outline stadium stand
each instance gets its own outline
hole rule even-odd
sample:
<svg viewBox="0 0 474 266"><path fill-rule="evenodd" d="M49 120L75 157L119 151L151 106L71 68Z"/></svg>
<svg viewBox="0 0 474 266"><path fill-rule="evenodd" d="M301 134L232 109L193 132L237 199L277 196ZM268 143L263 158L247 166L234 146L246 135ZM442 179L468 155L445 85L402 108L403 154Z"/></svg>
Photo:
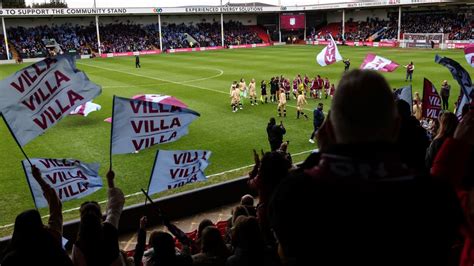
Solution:
<svg viewBox="0 0 474 266"><path fill-rule="evenodd" d="M24 58L43 57L49 53L44 40L55 39L63 51L75 50L80 54L91 54L90 48L94 52L98 52L96 32L93 24L86 26L68 24L45 26L46 25L27 28L21 26L8 28L8 36L18 53ZM145 25L129 22L111 23L100 26L101 36L101 49L103 53L115 53L159 49L158 24L151 24ZM162 29L164 50L180 48L215 46L220 46L221 42L220 33L220 25L215 21L214 23L199 23L195 25L177 24L167 24ZM225 46L232 45L262 43L262 30L258 31L254 28L247 27L236 21L230 21L225 24ZM187 36L191 37L198 42L194 44Z"/></svg>
<svg viewBox="0 0 474 266"><path fill-rule="evenodd" d="M473 29L474 23L474 18L467 13L456 13L444 11L434 12L422 11L424 12L404 12L402 18L402 27L401 34L405 33L443 33L448 34L448 40L467 40L474 39L474 33ZM350 18L345 24L345 40L352 41L380 40L384 39L389 40L397 40L397 14L388 14L388 20L380 20L377 18L369 18L365 21L354 21ZM342 28L341 23L330 23L316 30L317 36L315 33L308 35L308 38L323 38L328 33L332 34L335 39L342 40ZM430 20L430 24L425 22Z"/></svg>

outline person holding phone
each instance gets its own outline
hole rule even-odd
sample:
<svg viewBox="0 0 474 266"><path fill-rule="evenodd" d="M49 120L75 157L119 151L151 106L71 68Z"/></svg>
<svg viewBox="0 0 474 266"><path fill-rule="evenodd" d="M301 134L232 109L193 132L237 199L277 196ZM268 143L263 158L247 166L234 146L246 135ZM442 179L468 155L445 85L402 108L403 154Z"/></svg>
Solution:
<svg viewBox="0 0 474 266"><path fill-rule="evenodd" d="M267 128L266 128L271 149L271 151L275 151L280 148L281 145L283 141L283 135L286 134L286 130L283 125L282 121L281 120L279 125L276 124L276 120L272 117L267 125Z"/></svg>

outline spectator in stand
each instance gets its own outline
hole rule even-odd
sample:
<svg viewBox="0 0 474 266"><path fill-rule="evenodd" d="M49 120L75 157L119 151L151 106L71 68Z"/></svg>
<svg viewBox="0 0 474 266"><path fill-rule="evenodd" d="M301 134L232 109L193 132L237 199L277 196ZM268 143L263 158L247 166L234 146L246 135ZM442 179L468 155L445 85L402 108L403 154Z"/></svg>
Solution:
<svg viewBox="0 0 474 266"><path fill-rule="evenodd" d="M441 115L439 120L440 122L440 127L438 132L434 139L431 143L426 152L425 161L427 170L431 168L433 161L444 142L448 138L452 138L458 124L458 120L455 114L448 112L446 112Z"/></svg>
<svg viewBox="0 0 474 266"><path fill-rule="evenodd" d="M421 173L426 171L424 160L426 151L429 145L429 139L426 131L415 117L411 115L409 104L402 100L397 100L397 108L400 121L400 128L397 143L401 156L401 160L408 165L409 168L414 169Z"/></svg>
<svg viewBox="0 0 474 266"><path fill-rule="evenodd" d="M268 152L264 154L261 160L257 156L254 155L255 165L254 170L250 173L248 183L250 188L256 190L258 194L259 200L257 207L257 217L266 243L270 244L274 244L274 240L271 234L267 214L268 216L268 205L275 189L278 185L286 176L291 167L291 163L283 153L277 151L275 152Z"/></svg>
<svg viewBox="0 0 474 266"><path fill-rule="evenodd" d="M235 224L236 219L240 216L250 216L248 211L246 207L241 205L238 205L231 210L231 215L232 215L227 221L227 225L225 241L226 243L231 244L232 240L232 229Z"/></svg>
<svg viewBox="0 0 474 266"><path fill-rule="evenodd" d="M1 264L5 266L16 265L73 265L65 250L62 247L62 224L63 220L62 213L62 205L55 190L48 185L44 180L38 168L34 166L32 172L33 176L40 186L48 203L49 209L49 218L47 227L43 225L40 214L37 210L32 210L24 211L16 217L12 238L3 254Z"/></svg>
<svg viewBox="0 0 474 266"><path fill-rule="evenodd" d="M474 230L474 221L472 201L472 190L474 186L474 142L472 137L474 134L474 110L468 110L456 129L453 137L448 138L445 140L434 161L431 169L431 173L438 178L447 178L455 188L462 207L467 220L466 226L463 231L464 243L458 265L463 266L471 266L474 262L474 238L471 231Z"/></svg>
<svg viewBox="0 0 474 266"><path fill-rule="evenodd" d="M171 234L161 231L155 231L150 234L149 244L151 248L144 253L143 264L145 266L191 266L192 264L192 259L189 253L189 247L185 246L184 245L182 253L177 253L174 240Z"/></svg>
<svg viewBox="0 0 474 266"><path fill-rule="evenodd" d="M247 209L249 216L257 217L256 209L254 205L254 197L252 196L253 195L247 194L243 196L242 196L240 205L245 207Z"/></svg>
<svg viewBox="0 0 474 266"><path fill-rule="evenodd" d="M421 121L423 117L422 114L422 105L421 101L417 100L414 100L413 105L413 114L415 118L419 121Z"/></svg>
<svg viewBox="0 0 474 266"><path fill-rule="evenodd" d="M227 259L226 266L272 266L279 265L274 253L266 247L256 218L241 216L235 221L235 226L233 227L232 240L234 250L234 254Z"/></svg>
<svg viewBox="0 0 474 266"><path fill-rule="evenodd" d="M219 231L216 227L212 226L208 226L203 230L202 235L201 248L201 252L197 254L192 256L193 261L193 265L198 266L224 266L227 259L231 254L224 241Z"/></svg>
<svg viewBox="0 0 474 266"><path fill-rule="evenodd" d="M198 226L197 234L196 236L196 240L194 241L194 245L192 248L192 254L196 254L200 252L201 252L201 250L202 242L201 244L203 231L206 227L210 226L214 226L213 222L212 221L208 219L203 219Z"/></svg>
<svg viewBox="0 0 474 266"><path fill-rule="evenodd" d="M353 70L344 75L336 91L328 123L335 144L322 154L319 165L297 176L285 179L278 187L272 199L270 210L271 223L280 247L282 258L288 265L307 265L308 260L315 265L382 265L409 265L448 265L452 246L458 236L458 228L464 221L456 196L449 185L426 176L413 175L411 169L406 167L400 159L396 144L399 126L399 120L394 100L387 82L380 74L372 71ZM307 205L316 218L301 219L301 214L308 211Z"/></svg>
<svg viewBox="0 0 474 266"><path fill-rule="evenodd" d="M114 181L115 173L111 170L107 173L108 193L108 200L107 204L106 217L105 221L102 220L102 214L100 206L97 202L85 202L81 205L80 212L80 220L78 236L77 240L73 247L71 256L75 266L85 265L123 265L122 257L120 253L118 241L118 227L119 221L125 200L123 193L119 188L115 187Z"/></svg>

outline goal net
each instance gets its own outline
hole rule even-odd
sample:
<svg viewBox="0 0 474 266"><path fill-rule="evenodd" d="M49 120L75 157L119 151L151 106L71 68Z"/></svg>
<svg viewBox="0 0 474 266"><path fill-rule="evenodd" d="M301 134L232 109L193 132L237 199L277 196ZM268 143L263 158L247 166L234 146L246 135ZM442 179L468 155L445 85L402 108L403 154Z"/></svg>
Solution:
<svg viewBox="0 0 474 266"><path fill-rule="evenodd" d="M404 33L403 38L401 43L401 47L406 48L432 48L432 45L434 45L434 48L444 48L447 34L439 33Z"/></svg>

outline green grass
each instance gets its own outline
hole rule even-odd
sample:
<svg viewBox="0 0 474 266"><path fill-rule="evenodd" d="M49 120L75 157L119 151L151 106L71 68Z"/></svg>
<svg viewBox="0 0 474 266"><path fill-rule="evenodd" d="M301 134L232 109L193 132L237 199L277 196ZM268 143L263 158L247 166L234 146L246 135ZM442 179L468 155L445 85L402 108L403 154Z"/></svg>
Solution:
<svg viewBox="0 0 474 266"><path fill-rule="evenodd" d="M142 56L141 61L142 69L134 69L134 57L82 60L78 60L78 68L86 72L90 79L103 87L103 93L93 101L103 106L102 110L85 117L71 116L64 119L53 128L24 147L29 157L72 158L101 164L100 173L104 178L109 161L110 124L102 121L111 115L112 95L128 97L142 93L156 93L174 95L202 115L191 125L189 134L176 142L152 147L139 153L113 156L113 167L117 175L116 183L127 194L136 193L147 186L155 154L158 149L207 149L212 151L211 164L205 172L209 175L252 164L252 149L269 149L265 128L269 118L276 115L276 104L253 106L245 104L244 109L234 114L230 109L229 87L232 81L244 77L247 82L253 77L258 81L282 74L292 79L298 73L312 77L319 74L337 83L343 71L343 62L322 68L315 61L316 55L323 46L289 46L262 48L213 51L198 53L166 54L153 56ZM422 93L423 77L427 77L438 87L445 78L453 85L451 107L460 91L446 68L434 63L435 53L453 58L470 71L461 50L441 51L354 47L339 47L344 58L351 58L352 68L357 68L367 53L371 51L404 65L413 60L416 67L414 75L413 90ZM0 149L0 226L13 223L17 214L34 206L20 162L24 158L4 124L0 122L0 134L2 138ZM313 127L311 121L296 120L296 108L288 107L288 117L283 120L287 130L286 139L291 140L290 152L297 153L316 148L307 141ZM157 195L157 197L228 180L246 174L248 168L214 177L205 182L193 184ZM383 73L393 88L406 85L404 67L392 73ZM84 200L106 200L105 188L89 197L64 203L63 210L75 208ZM4 78L27 65L0 65L0 79ZM127 205L143 201L143 196L127 197ZM66 220L77 218L78 210L65 213ZM0 235L11 234L12 227L0 228ZM310 99L306 109L313 109L319 101ZM295 161L302 161L307 154L296 156ZM328 111L331 101L323 100ZM295 105L295 101L291 100L288 106ZM47 209L42 209L41 214L47 214Z"/></svg>

